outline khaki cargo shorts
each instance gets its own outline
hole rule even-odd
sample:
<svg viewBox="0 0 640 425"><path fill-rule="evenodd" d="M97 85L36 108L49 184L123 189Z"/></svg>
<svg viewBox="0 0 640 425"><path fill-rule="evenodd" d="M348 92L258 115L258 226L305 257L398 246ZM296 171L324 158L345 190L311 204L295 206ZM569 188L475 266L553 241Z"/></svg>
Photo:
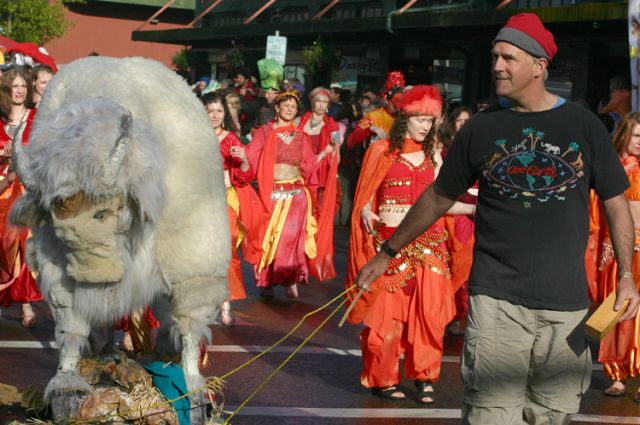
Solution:
<svg viewBox="0 0 640 425"><path fill-rule="evenodd" d="M464 403L472 406L483 407L512 407L523 406L528 398L553 410L569 413L577 413L582 394L586 392L590 384L591 374L591 355L584 336L584 326L587 310L569 312L531 309L483 295L469 296L469 318L462 358L462 378L465 386Z"/></svg>

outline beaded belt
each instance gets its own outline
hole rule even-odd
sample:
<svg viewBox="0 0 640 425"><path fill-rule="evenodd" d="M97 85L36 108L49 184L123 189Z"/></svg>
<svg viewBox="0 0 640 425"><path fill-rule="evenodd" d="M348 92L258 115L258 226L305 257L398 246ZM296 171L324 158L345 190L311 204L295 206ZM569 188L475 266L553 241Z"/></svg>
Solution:
<svg viewBox="0 0 640 425"><path fill-rule="evenodd" d="M598 266L598 270L601 271L612 261L615 259L615 255L612 243L609 235L604 237L602 242L602 246L600 254L600 260ZM634 230L635 235L634 252L640 252L640 227L636 227Z"/></svg>
<svg viewBox="0 0 640 425"><path fill-rule="evenodd" d="M449 252L444 244L448 239L448 233L443 229L441 233L429 230L422 234L408 245L401 249L396 257L390 259L389 263L383 277L384 285L386 290L392 293L399 289L404 288L409 280L415 277L415 272L418 267L428 267L432 272L441 274L450 279L451 276L448 264L450 259ZM384 240L379 232L374 235L376 249L379 251Z"/></svg>
<svg viewBox="0 0 640 425"><path fill-rule="evenodd" d="M271 199L276 201L282 199L284 200L289 199L299 194L302 190L304 186L302 182L284 183L274 182L274 187L271 194Z"/></svg>

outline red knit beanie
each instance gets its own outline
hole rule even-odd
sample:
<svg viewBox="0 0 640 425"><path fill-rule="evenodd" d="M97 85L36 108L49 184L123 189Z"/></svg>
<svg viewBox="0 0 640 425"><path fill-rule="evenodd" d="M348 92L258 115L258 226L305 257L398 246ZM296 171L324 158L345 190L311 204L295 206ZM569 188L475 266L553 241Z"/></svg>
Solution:
<svg viewBox="0 0 640 425"><path fill-rule="evenodd" d="M494 44L499 41L507 42L527 52L535 57L541 58L545 58L551 61L557 53L558 48L555 42L553 34L545 28L539 17L532 13L521 13L511 17L499 32L494 40Z"/></svg>

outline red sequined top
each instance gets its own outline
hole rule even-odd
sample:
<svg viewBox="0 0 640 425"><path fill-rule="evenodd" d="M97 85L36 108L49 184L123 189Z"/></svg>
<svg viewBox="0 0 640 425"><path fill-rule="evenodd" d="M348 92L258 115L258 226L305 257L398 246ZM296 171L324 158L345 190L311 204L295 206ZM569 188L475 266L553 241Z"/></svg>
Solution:
<svg viewBox="0 0 640 425"><path fill-rule="evenodd" d="M285 164L293 166L300 166L303 160L303 145L305 141L304 134L300 131L288 131L284 132L279 132L277 135L278 147L277 145L275 164Z"/></svg>
<svg viewBox="0 0 640 425"><path fill-rule="evenodd" d="M283 128L273 129L273 123L268 123L255 130L253 138L251 142L247 147L247 152L249 161L256 173L260 173L259 166L263 150L266 143L270 143L270 135L275 131L275 137L271 140L275 140L276 144L274 163L269 165L271 168L277 164L286 164L300 167L300 174L308 185L313 181L313 172L317 167L316 156L313 154L310 142L306 134L294 127L290 127L291 130Z"/></svg>
<svg viewBox="0 0 640 425"><path fill-rule="evenodd" d="M416 166L404 158L399 154L391 165L388 172L378 190L378 204L381 210L384 205L410 205L414 204L422 193L435 179L435 173L434 166L430 158L426 156L422 163Z"/></svg>

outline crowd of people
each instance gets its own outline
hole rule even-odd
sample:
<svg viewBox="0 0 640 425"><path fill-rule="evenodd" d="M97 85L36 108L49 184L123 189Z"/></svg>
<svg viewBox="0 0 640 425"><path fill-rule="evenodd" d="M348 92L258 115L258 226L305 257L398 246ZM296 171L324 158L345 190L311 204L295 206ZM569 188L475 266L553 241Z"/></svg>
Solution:
<svg viewBox="0 0 640 425"><path fill-rule="evenodd" d="M626 299L631 302L616 329L602 340L598 357L612 383L604 392L614 397L626 393L625 379L640 375L640 320L638 316L640 268L640 114L629 112L624 83L612 79L612 101L600 107L601 121L583 107L546 91L544 82L557 49L553 36L535 14L514 15L495 37L492 52L496 101L475 111L461 104L446 105L436 85L407 85L401 72L390 72L382 89L364 88L357 97L336 87L316 87L307 94L295 78L284 83L282 67L270 60L259 61L260 81L244 68L236 71L232 80L214 81L202 77L194 86L218 138L213 143L222 156L233 250L228 275L229 296L220 309L220 322L231 326L235 321L231 301L247 298L240 256L254 267L254 280L262 299L273 299L279 286L294 300L312 279L321 282L336 278L333 239L334 221L349 226L350 232L345 287L351 307L349 322L364 325L360 338L363 365L359 381L376 396L396 401L408 397L401 388L400 356L404 355L404 376L414 381L418 402L431 405L435 399L434 383L439 379L445 331L466 337L461 361L464 391L463 423L539 423L536 418L547 418L549 423L567 423L589 385L592 359L581 327L590 310L615 291L617 310ZM26 144L37 106L53 71L43 66L29 71L19 67L4 72L0 89L11 102L0 106L0 143L4 147L0 205L0 307L21 302L25 327L37 323L30 303L42 300L35 281L23 259L26 234L7 225L8 210L24 189L10 168L11 142L18 134ZM154 322L149 311L136 313L136 323L144 315L148 323ZM605 130L603 115L614 119L614 127ZM633 396L640 402L640 389Z"/></svg>

